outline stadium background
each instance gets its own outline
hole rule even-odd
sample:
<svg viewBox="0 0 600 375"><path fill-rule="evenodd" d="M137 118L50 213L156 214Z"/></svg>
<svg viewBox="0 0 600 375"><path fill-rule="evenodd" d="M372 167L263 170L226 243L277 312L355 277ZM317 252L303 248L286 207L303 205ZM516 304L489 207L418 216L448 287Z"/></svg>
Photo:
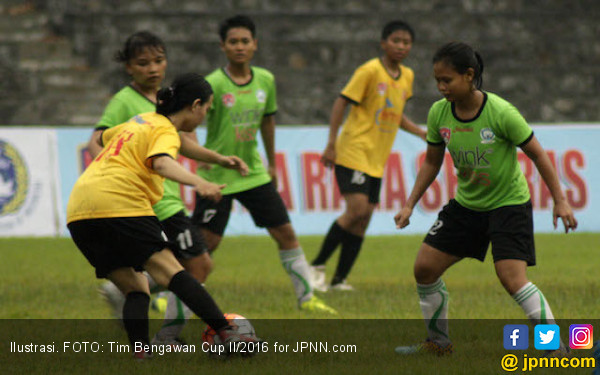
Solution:
<svg viewBox="0 0 600 375"><path fill-rule="evenodd" d="M501 94L516 105L530 122L598 121L600 117L597 94L600 83L600 24L596 21L600 15L600 2L593 0L566 1L562 0L401 0L332 0L310 1L282 0L133 0L129 1L107 0L3 0L0 5L0 124L90 125L96 122L109 98L126 80L119 65L111 58L129 33L147 28L163 38L168 46L169 60L168 79L181 72L193 70L204 74L225 63L218 47L217 25L220 20L236 13L246 13L255 18L258 27L259 49L254 62L273 71L277 77L280 109L277 119L279 124L309 125L326 123L333 100L356 66L379 53L379 33L384 22L394 18L406 19L416 29L416 43L406 63L416 71L415 94L406 111L417 123L424 123L429 105L439 97L431 75L431 57L437 46L451 39L464 40L480 50L485 60L484 88Z"/></svg>

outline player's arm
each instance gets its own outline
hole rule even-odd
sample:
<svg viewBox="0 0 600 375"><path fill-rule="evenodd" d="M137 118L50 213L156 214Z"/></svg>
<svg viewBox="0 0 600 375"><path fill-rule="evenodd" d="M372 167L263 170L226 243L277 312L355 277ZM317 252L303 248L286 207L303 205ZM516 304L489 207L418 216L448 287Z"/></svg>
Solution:
<svg viewBox="0 0 600 375"><path fill-rule="evenodd" d="M561 218L565 229L565 233L568 233L569 229L574 230L577 226L577 221L574 216L572 209L567 201L562 189L556 172L548 156L535 136L533 134L530 139L520 146L524 152L534 163L543 180L549 188L554 201L553 216L553 220L554 228L557 229L557 221L559 217Z"/></svg>
<svg viewBox="0 0 600 375"><path fill-rule="evenodd" d="M248 166L243 160L236 156L224 156L212 150L206 148L198 144L195 133L191 132L180 132L181 145L180 152L183 156L202 162L217 164L225 168L237 170L242 176L246 176L248 173Z"/></svg>
<svg viewBox="0 0 600 375"><path fill-rule="evenodd" d="M329 124L329 135L327 144L320 161L327 167L334 167L336 155L335 145L339 129L342 123L347 107L350 102L344 96L339 96L335 101L332 108Z"/></svg>
<svg viewBox="0 0 600 375"><path fill-rule="evenodd" d="M435 179L440 169L444 159L445 147L443 144L437 145L428 144L424 163L420 168L414 185L410 195L406 203L398 214L394 218L396 225L399 229L406 227L410 223L409 219L415 206L427 189Z"/></svg>
<svg viewBox="0 0 600 375"><path fill-rule="evenodd" d="M226 185L218 185L207 181L195 174L190 172L186 169L169 155L158 155L151 158L151 166L154 171L161 176L180 183L193 187L201 196L218 202L221 198L221 191Z"/></svg>
<svg viewBox="0 0 600 375"><path fill-rule="evenodd" d="M427 131L424 129L420 127L410 120L407 116L403 114L400 125L401 128L406 131L412 134L417 136L423 140L426 141Z"/></svg>
<svg viewBox="0 0 600 375"><path fill-rule="evenodd" d="M93 160L94 159L95 159L101 151L103 147L102 142L102 133L104 129L95 129L91 135L90 139L87 146L88 151Z"/></svg>
<svg viewBox="0 0 600 375"><path fill-rule="evenodd" d="M275 160L275 120L273 114L268 116L264 116L261 122L261 135L265 149L267 159L268 167L268 172L272 179L273 184L277 187L276 163Z"/></svg>

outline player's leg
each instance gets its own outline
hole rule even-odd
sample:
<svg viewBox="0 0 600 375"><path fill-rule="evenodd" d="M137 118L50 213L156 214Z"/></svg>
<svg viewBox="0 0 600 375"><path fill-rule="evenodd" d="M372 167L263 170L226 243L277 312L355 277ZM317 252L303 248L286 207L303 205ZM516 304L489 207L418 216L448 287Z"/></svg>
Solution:
<svg viewBox="0 0 600 375"><path fill-rule="evenodd" d="M555 324L553 314L549 304L544 295L537 286L527 279L527 267L536 265L532 207L530 202L524 204L504 207L494 210L490 217L490 233L496 273L500 281L505 289L521 307L534 325L541 324ZM566 350L561 340L561 347Z"/></svg>
<svg viewBox="0 0 600 375"><path fill-rule="evenodd" d="M161 223L167 236L172 243L172 250L176 257L183 266L198 282L203 283L212 269L212 261L202 238L183 210L162 221ZM167 304L164 323L152 340L152 344L169 344L176 345L181 344L180 334L188 320L192 316L192 312L177 296L172 293L168 293L167 298Z"/></svg>
<svg viewBox="0 0 600 375"><path fill-rule="evenodd" d="M136 272L130 267L116 269L109 273L107 277L121 292L125 297L122 314L124 327L127 333L131 347L131 351L136 358L142 359L150 354L136 346L136 342L145 345L149 345L149 333L148 312L150 301L149 289L146 277L141 272Z"/></svg>
<svg viewBox="0 0 600 375"><path fill-rule="evenodd" d="M289 276L293 286L299 306L331 313L337 313L314 296L310 279L310 269L289 218L284 202L272 183L268 183L235 195L242 205L247 208L257 226L266 228L277 244L279 251L279 255L282 266Z"/></svg>
<svg viewBox="0 0 600 375"><path fill-rule="evenodd" d="M440 212L436 221L429 231L417 255L414 267L414 273L421 310L427 327L427 339L423 344L396 347L396 352L403 354L411 354L423 351L430 352L440 355L452 353L452 345L448 335L448 308L449 294L445 284L441 277L448 268L465 257L471 257L484 261L489 243L489 239L486 234L487 228L487 218L485 214L466 209L452 199Z"/></svg>
<svg viewBox="0 0 600 375"><path fill-rule="evenodd" d="M376 204L370 203L367 195L360 193L351 193L343 195L346 201L346 210L342 216L338 219L338 223L343 232L342 239L342 247L340 256L338 262L331 284L331 288L335 290L353 290L352 286L346 283L346 279L352 268L358 256L363 243L365 234L367 229Z"/></svg>

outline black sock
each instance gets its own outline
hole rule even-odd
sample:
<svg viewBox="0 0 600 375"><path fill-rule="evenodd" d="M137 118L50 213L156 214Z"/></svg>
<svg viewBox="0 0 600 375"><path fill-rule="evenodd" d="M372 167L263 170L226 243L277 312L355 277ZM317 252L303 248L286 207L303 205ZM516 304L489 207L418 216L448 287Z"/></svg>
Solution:
<svg viewBox="0 0 600 375"><path fill-rule="evenodd" d="M192 311L212 328L217 331L224 327L229 325L222 312L210 295L200 283L185 271L181 271L173 276L167 288L178 296Z"/></svg>
<svg viewBox="0 0 600 375"><path fill-rule="evenodd" d="M148 312L150 301L149 295L143 292L135 291L127 294L123 310L123 323L129 339L132 350L134 352L136 342L141 342L145 345L149 344L149 331Z"/></svg>
<svg viewBox="0 0 600 375"><path fill-rule="evenodd" d="M342 241L342 249L336 270L331 284L334 285L343 282L349 274L354 263L357 258L364 239L364 238L345 231Z"/></svg>
<svg viewBox="0 0 600 375"><path fill-rule="evenodd" d="M345 231L337 222L337 219L331 226L324 240L321 248L319 253L312 263L313 266L324 265L330 257L341 242Z"/></svg>

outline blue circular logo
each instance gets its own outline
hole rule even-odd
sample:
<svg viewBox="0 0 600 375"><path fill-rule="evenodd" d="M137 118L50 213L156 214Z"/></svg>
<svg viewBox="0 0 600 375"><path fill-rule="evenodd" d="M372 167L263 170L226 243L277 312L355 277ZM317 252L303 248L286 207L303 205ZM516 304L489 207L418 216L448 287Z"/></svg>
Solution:
<svg viewBox="0 0 600 375"><path fill-rule="evenodd" d="M0 140L0 215L3 215L17 212L21 207L25 201L29 185L27 169L23 159L15 147L4 141Z"/></svg>

